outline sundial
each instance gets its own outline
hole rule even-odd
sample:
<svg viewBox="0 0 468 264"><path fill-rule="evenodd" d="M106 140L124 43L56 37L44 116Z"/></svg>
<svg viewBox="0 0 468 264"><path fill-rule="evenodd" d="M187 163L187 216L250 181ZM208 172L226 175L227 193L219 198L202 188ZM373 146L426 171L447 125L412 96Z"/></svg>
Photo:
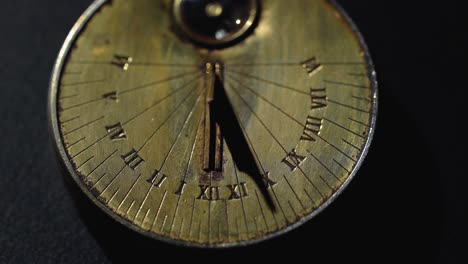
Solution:
<svg viewBox="0 0 468 264"><path fill-rule="evenodd" d="M177 244L199 247L224 247L252 244L286 232L312 218L326 207L340 194L357 172L367 152L374 132L377 103L377 88L375 72L364 42L353 23L335 2L324 0L217 0L96 0L83 14L73 28L60 52L52 77L50 92L50 121L57 151L68 175L92 201L112 218L137 232L155 239Z"/></svg>

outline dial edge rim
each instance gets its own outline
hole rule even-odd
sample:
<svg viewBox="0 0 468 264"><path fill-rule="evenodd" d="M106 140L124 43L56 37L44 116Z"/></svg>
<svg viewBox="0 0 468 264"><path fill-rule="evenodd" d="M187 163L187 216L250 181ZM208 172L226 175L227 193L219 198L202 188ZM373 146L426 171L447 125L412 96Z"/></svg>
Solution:
<svg viewBox="0 0 468 264"><path fill-rule="evenodd" d="M366 142L353 169L346 180L330 198L315 210L298 221L280 230L268 233L259 238L244 241L216 244L208 244L196 243L182 240L178 240L147 231L135 225L129 221L119 216L113 211L101 203L89 190L80 179L74 170L63 144L62 134L59 129L57 94L63 68L73 44L88 22L109 0L95 0L84 12L75 23L66 38L60 50L54 65L53 70L49 84L48 109L48 120L50 132L53 139L55 152L60 156L60 162L67 172L85 195L109 217L119 223L143 236L174 245L195 248L229 248L242 247L259 243L287 233L297 228L310 220L319 214L332 203L348 186L359 170L368 152L375 133L378 109L378 83L374 65L367 45L361 33L354 22L342 7L334 0L324 0L339 12L343 19L350 28L356 37L363 52L369 79L372 98L369 131Z"/></svg>

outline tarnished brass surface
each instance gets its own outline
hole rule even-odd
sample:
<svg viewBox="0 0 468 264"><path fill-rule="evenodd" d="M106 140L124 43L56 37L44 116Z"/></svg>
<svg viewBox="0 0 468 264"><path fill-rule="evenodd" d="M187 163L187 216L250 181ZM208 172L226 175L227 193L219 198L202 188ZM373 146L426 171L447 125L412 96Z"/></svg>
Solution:
<svg viewBox="0 0 468 264"><path fill-rule="evenodd" d="M323 0L261 0L261 16L253 33L240 43L221 49L208 50L195 45L180 36L173 15L173 2L168 0L113 0L111 4L102 0L94 3L76 25L62 50L52 79L50 99L51 122L58 150L70 174L86 194L112 217L137 231L155 238L188 245L217 247L238 245L261 240L291 229L317 214L345 187L361 163L372 137L376 110L376 91L375 74L362 39L341 10L333 3ZM214 111L207 103L208 96L213 96L213 89L223 89L242 130L237 137L245 139L263 178L259 179L239 169L233 160L230 149L237 146L223 142L223 133L233 133L216 127L216 159L222 157L222 170L206 171L207 116ZM213 87L214 78L222 72L217 81L223 83ZM206 69L215 65L219 70Z"/></svg>

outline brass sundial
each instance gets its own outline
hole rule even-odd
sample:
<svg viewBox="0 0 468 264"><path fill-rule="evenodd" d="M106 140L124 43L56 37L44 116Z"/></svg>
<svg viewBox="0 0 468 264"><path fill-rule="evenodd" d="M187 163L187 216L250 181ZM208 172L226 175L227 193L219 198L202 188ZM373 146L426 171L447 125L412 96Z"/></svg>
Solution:
<svg viewBox="0 0 468 264"><path fill-rule="evenodd" d="M94 203L119 222L140 233L161 240L192 246L220 247L242 245L263 240L290 230L313 217L329 204L347 185L358 169L367 151L374 131L377 100L377 88L374 69L364 42L349 18L333 1L321 0L131 0L96 0L75 25L60 52L52 78L50 93L50 120L58 153L69 174Z"/></svg>

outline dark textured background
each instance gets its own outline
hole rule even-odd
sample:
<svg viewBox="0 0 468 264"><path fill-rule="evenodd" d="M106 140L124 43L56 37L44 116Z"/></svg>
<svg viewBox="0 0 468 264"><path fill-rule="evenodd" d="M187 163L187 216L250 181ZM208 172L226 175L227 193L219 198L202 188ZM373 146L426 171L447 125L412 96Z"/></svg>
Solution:
<svg viewBox="0 0 468 264"><path fill-rule="evenodd" d="M296 261L314 258L309 263L370 261L377 263L414 261L418 263L467 263L468 208L465 191L468 182L466 169L466 131L461 128L467 120L466 107L462 107L466 85L458 80L467 75L466 58L466 28L456 29L461 23L463 8L445 1L437 5L424 1L385 1L367 0L340 1L362 31L373 55L380 81L380 111L376 137L369 154L359 174L339 199L323 213L312 221L288 234L264 243L246 248L230 250L206 250L184 249L146 240L115 224L92 206L61 175L52 149L48 131L46 107L49 77L57 53L69 29L91 1L65 0L18 0L1 2L0 14L0 263L97 263L158 261L158 257L167 255L172 262L184 257L207 262L231 260L242 263L254 255L264 262L293 255Z"/></svg>

